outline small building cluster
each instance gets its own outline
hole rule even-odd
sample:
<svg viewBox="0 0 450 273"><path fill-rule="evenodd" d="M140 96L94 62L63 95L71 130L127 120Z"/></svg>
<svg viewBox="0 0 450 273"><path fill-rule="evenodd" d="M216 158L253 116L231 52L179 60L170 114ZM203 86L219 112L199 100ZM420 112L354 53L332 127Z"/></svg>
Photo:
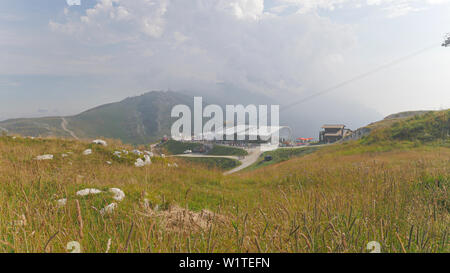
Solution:
<svg viewBox="0 0 450 273"><path fill-rule="evenodd" d="M323 125L322 127L323 131L321 131L319 137L319 141L322 143L333 143L343 139L344 138L352 133L353 132L349 129L344 128L347 126L343 125Z"/></svg>
<svg viewBox="0 0 450 273"><path fill-rule="evenodd" d="M306 146L320 144L318 143L325 144L334 143L346 139L351 139L354 132L346 127L344 124L326 124L321 127L322 130L319 135L319 142L314 138L308 138L300 137L292 140L292 129L286 126L268 126L262 130L260 130L256 127L240 125L230 128L225 128L216 132L206 132L198 136L193 135L188 137L184 137L180 136L182 142L199 142L205 145L187 151L184 153L205 153L216 144L243 147L250 147L262 144L270 143L272 135L277 133L279 137L279 147L285 147ZM170 138L164 137L162 143L167 141ZM238 135L244 135L243 139L239 140Z"/></svg>
<svg viewBox="0 0 450 273"><path fill-rule="evenodd" d="M238 125L230 128L223 128L215 132L205 132L200 135L193 135L188 137L184 137L181 135L176 139L186 142L202 142L208 144L218 144L234 146L245 146L253 144L271 143L273 135L277 134L281 144L291 142L292 136L292 131L290 127L284 126L262 126L262 127L243 125ZM163 139L164 143L168 139Z"/></svg>

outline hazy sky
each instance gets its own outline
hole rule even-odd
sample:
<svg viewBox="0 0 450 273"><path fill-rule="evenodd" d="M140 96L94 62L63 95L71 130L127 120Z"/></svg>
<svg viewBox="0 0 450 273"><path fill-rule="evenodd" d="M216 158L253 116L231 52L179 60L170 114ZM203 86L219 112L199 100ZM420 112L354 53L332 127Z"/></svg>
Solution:
<svg viewBox="0 0 450 273"><path fill-rule="evenodd" d="M450 32L450 0L193 0L38 0L0 0L0 119L23 116L74 114L93 106L154 90L212 90L220 83L231 84L242 89L276 96L289 101L307 96L430 46L436 46L398 64L318 98L315 104L320 105L320 99L343 99L375 110L383 115L406 110L450 108L450 48L440 47L445 33Z"/></svg>

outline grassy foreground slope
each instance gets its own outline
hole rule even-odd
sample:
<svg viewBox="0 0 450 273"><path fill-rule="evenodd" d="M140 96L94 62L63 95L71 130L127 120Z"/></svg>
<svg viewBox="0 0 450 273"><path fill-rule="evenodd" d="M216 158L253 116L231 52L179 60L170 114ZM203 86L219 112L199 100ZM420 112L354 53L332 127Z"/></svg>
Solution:
<svg viewBox="0 0 450 273"><path fill-rule="evenodd" d="M67 252L67 244L72 241L80 242L82 252L208 252L366 252L367 242L380 241L382 252L449 252L448 229L450 222L449 188L450 184L450 148L445 144L448 137L428 142L393 140L376 143L352 142L323 148L314 153L259 169L224 177L220 170L211 170L183 161L177 161L179 167L173 167L174 159L154 158L152 165L142 168L133 167L133 158L123 161L113 160L112 151L133 148L114 142L106 148L95 147L88 143L53 139L31 139L0 137L0 252ZM85 188L97 188L105 193L80 198L74 193ZM122 202L115 201L108 188L121 188L127 195ZM100 210L113 202L117 202L117 208L110 214L101 215ZM34 161L35 156L49 153L55 156L51 161ZM67 205L60 207L56 201L67 197ZM93 148L93 155L85 156L81 153L88 148ZM73 152L63 159L62 153Z"/></svg>

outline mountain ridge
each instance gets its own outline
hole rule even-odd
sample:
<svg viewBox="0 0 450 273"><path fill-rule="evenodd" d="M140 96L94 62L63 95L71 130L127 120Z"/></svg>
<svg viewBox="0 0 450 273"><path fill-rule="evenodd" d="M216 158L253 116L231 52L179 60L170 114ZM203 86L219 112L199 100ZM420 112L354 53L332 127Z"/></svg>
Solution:
<svg viewBox="0 0 450 273"><path fill-rule="evenodd" d="M6 131L10 133L36 137L40 136L45 137L50 136L71 138L75 136L83 139L102 138L120 139L123 143L136 144L143 144L156 141L166 135L170 135L171 124L175 119L170 118L172 107L179 104L187 105L193 109L193 96L203 96L203 104L217 104L221 106L228 104L245 104L251 101L255 104L266 104L281 103L274 100L270 101L269 97L258 95L240 90L229 92L230 96L225 96L227 92L223 91L221 96L215 93L208 96L205 92L181 91L150 91L134 97L128 97L120 101L97 106L72 116L58 116L34 118L22 118L5 120L0 122L0 131ZM315 137L323 123L336 121L335 119L351 123L351 119L360 119L359 125L365 125L361 121L371 121L379 119L371 115L360 118L365 108L356 107L356 111L351 115L342 115L336 118L334 117L341 107L336 104L331 120L319 113L313 114L307 109L300 108L293 112L282 113L280 122L293 128L294 134L300 136L310 135ZM239 98L230 94L243 93Z"/></svg>
<svg viewBox="0 0 450 273"><path fill-rule="evenodd" d="M188 105L192 104L190 96L171 91L151 91L135 97L129 97L118 102L105 104L84 111L79 114L71 116L58 116L39 118L23 118L11 119L0 122L0 127L7 130L7 132L36 137L41 136L73 137L70 132L80 138L93 138L100 137L121 139L124 142L134 144L141 144L157 140L166 134L170 134L170 126L171 120L166 118L170 113L173 106L179 104L184 104ZM66 129L62 126L66 119Z"/></svg>

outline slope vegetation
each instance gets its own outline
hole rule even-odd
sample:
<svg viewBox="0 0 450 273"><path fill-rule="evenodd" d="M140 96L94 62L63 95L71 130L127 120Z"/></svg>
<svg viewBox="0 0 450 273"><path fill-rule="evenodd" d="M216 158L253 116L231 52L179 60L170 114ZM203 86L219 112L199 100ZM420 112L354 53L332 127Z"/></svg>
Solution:
<svg viewBox="0 0 450 273"><path fill-rule="evenodd" d="M379 143L385 141L406 141L426 143L432 142L436 142L448 145L450 137L450 110L443 110L445 111L430 112L422 113L407 117L391 118L385 120L371 125L372 131L369 136L365 137L361 143Z"/></svg>
<svg viewBox="0 0 450 273"><path fill-rule="evenodd" d="M112 153L133 148L111 140L109 147L98 147L86 142L57 139L34 139L6 136L0 138L0 252L67 252L67 243L78 241L83 252L340 252L366 252L367 242L376 241L380 243L382 252L449 252L448 229L450 221L449 189L450 185L450 150L440 132L449 121L438 113L418 119L405 120L405 134L397 125L385 128L366 139L323 147L316 152L251 171L224 176L219 169L208 169L203 166L171 158L152 157L153 164L137 169L133 163L137 156L129 154L127 158L116 159ZM118 202L110 191L113 187L125 192L125 198ZM435 140L410 138L411 132L430 134ZM76 193L86 188L99 189L101 193L82 196ZM53 160L39 161L35 157L45 154L54 154ZM83 150L92 148L92 154L83 156Z"/></svg>

